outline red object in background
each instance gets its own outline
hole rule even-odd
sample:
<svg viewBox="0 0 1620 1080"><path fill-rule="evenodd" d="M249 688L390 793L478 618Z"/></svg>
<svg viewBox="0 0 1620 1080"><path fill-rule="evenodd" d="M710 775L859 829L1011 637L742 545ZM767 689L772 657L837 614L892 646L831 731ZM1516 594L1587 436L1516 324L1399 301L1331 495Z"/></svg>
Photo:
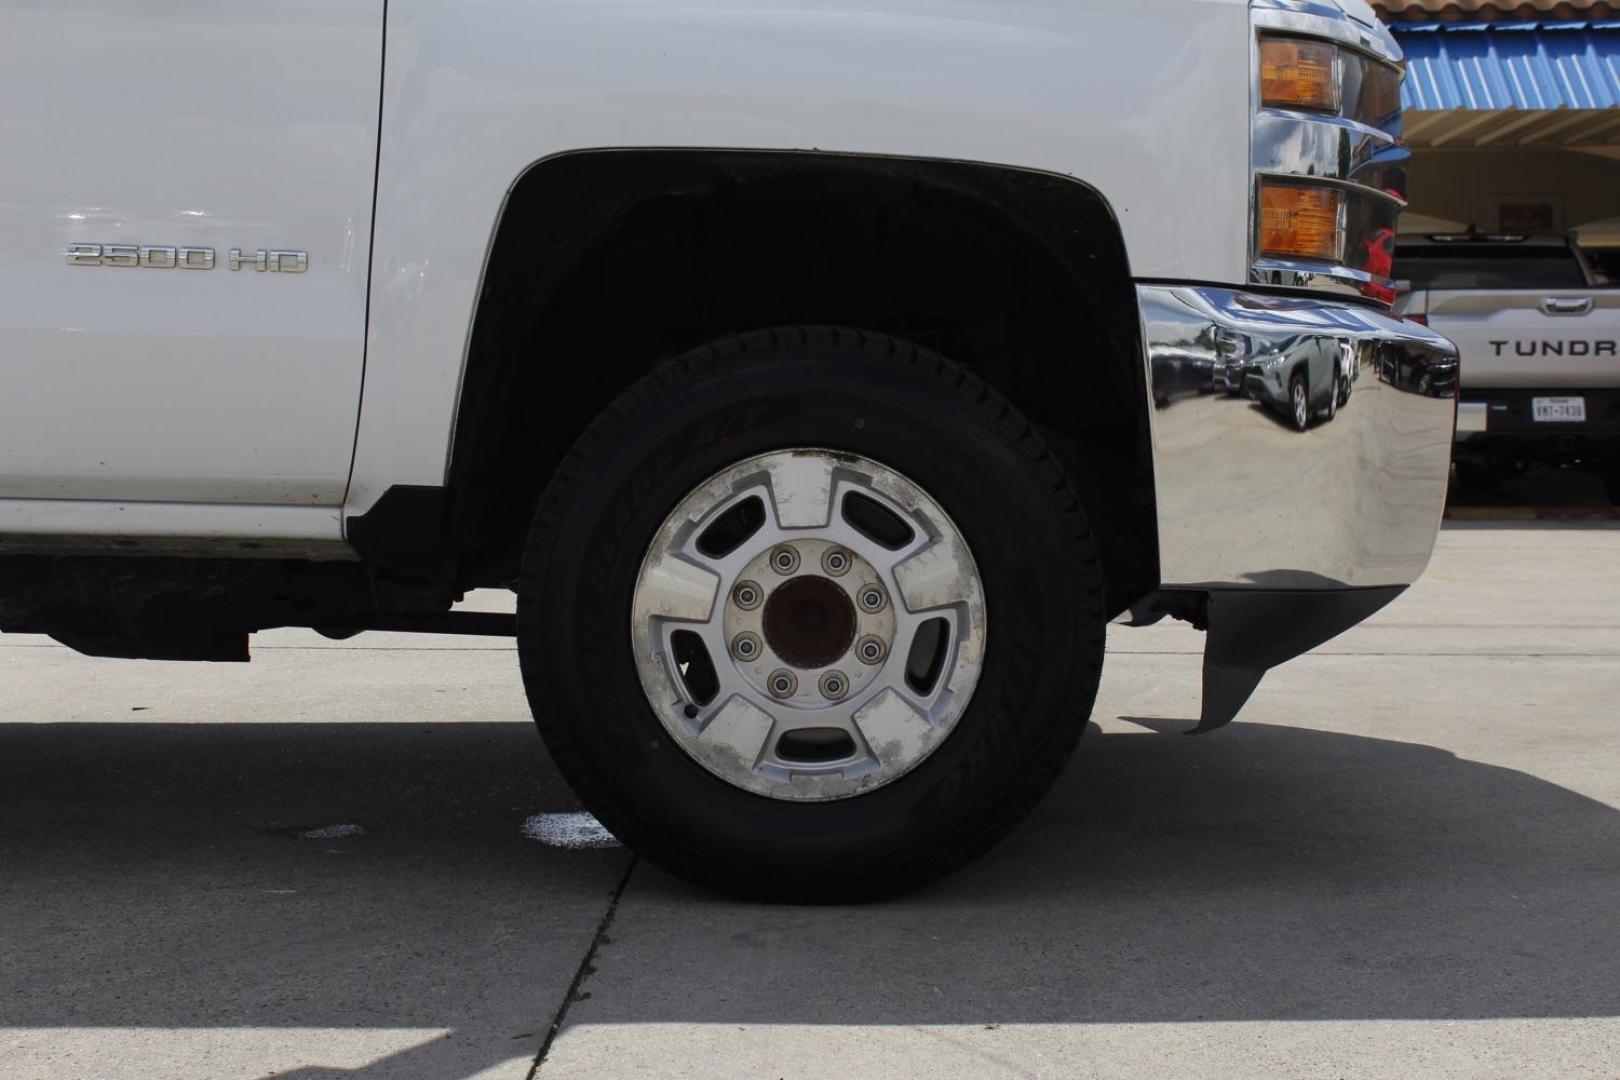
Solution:
<svg viewBox="0 0 1620 1080"><path fill-rule="evenodd" d="M1361 257L1357 261L1357 268L1368 271L1378 279L1385 280L1392 278L1396 237L1396 231L1388 227L1380 227L1362 245ZM1363 295L1387 304L1395 301L1395 290L1390 286L1374 282L1362 286Z"/></svg>
<svg viewBox="0 0 1620 1080"><path fill-rule="evenodd" d="M1359 267L1386 279L1392 277L1396 236L1395 230L1386 226L1378 229L1363 245L1363 256Z"/></svg>

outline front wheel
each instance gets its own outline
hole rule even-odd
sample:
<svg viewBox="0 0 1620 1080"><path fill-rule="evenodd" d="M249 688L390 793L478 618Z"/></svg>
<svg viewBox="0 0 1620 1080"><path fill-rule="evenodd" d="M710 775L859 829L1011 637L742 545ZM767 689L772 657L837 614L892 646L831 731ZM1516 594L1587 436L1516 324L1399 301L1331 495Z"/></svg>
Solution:
<svg viewBox="0 0 1620 1080"><path fill-rule="evenodd" d="M1494 495L1499 491L1509 471L1492 462L1488 463L1470 460L1456 460L1455 467L1458 485L1464 491L1474 495Z"/></svg>
<svg viewBox="0 0 1620 1080"><path fill-rule="evenodd" d="M632 848L677 874L730 892L797 900L847 899L893 892L945 872L988 847L1029 811L1059 773L1085 725L1100 675L1105 620L1101 570L1073 487L1026 420L976 378L904 341L831 329L787 329L737 337L665 365L623 395L579 440L541 501L526 554L519 596L519 650L532 708L554 759L590 810Z"/></svg>
<svg viewBox="0 0 1620 1080"><path fill-rule="evenodd" d="M1603 467L1603 479L1607 498L1612 505L1620 506L1620 455L1608 460Z"/></svg>
<svg viewBox="0 0 1620 1080"><path fill-rule="evenodd" d="M1289 399L1289 416L1295 430L1303 432L1308 427L1311 415L1307 382L1303 373L1295 373L1290 380Z"/></svg>

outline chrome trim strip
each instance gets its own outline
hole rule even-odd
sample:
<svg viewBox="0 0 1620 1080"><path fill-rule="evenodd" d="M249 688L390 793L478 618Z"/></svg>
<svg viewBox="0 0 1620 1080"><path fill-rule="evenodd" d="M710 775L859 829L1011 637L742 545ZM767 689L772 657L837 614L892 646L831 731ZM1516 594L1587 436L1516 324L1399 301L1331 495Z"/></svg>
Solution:
<svg viewBox="0 0 1620 1080"><path fill-rule="evenodd" d="M1262 106L1257 111L1257 116L1262 119L1268 118L1295 123L1308 123L1321 124L1346 129L1349 133L1380 142L1387 146L1400 142L1394 133L1371 125L1351 117L1279 108L1275 106Z"/></svg>
<svg viewBox="0 0 1620 1080"><path fill-rule="evenodd" d="M1399 63L1404 56L1392 33L1382 24L1370 26L1352 18L1336 4L1314 0L1251 0L1251 18L1255 27L1266 30L1323 38L1367 54L1388 63Z"/></svg>
<svg viewBox="0 0 1620 1080"><path fill-rule="evenodd" d="M1349 194L1361 194L1371 196L1391 203L1404 210L1408 202L1402 197L1394 195L1389 192L1353 181L1324 176L1313 176L1284 172L1256 172L1256 180L1269 180L1281 183L1314 185L1339 189Z"/></svg>
<svg viewBox="0 0 1620 1080"><path fill-rule="evenodd" d="M1138 287L1153 404L1151 420L1162 584L1166 587L1242 587L1304 589L1399 585L1415 581L1428 561L1443 510L1456 411L1457 351L1451 343L1425 326L1401 320L1370 307L1313 296L1284 297L1224 288L1145 284ZM1317 414L1302 431L1291 422L1291 393L1296 375L1306 388L1308 411Z"/></svg>
<svg viewBox="0 0 1620 1080"><path fill-rule="evenodd" d="M1343 118L1262 109L1255 118L1252 137L1252 165L1257 174L1309 179L1322 178L1357 183L1353 178L1365 169L1382 165L1405 167L1411 156L1390 133ZM1387 197L1387 193L1363 184L1357 186Z"/></svg>
<svg viewBox="0 0 1620 1080"><path fill-rule="evenodd" d="M1249 285L1271 288L1285 288L1308 289L1317 293L1330 293L1358 300L1365 300L1363 287L1375 281L1373 275L1345 267L1326 267L1322 265L1267 256L1255 260L1249 272Z"/></svg>
<svg viewBox="0 0 1620 1080"><path fill-rule="evenodd" d="M1315 274L1324 272L1324 268L1319 264L1277 257L1267 256L1257 260L1255 266L1257 271L1289 272L1295 274ZM1330 271L1337 277L1345 279L1336 283L1352 289L1355 295L1360 296L1359 285L1374 282L1375 276L1367 272L1338 266ZM1266 279L1251 280L1251 284L1266 284L1271 283Z"/></svg>

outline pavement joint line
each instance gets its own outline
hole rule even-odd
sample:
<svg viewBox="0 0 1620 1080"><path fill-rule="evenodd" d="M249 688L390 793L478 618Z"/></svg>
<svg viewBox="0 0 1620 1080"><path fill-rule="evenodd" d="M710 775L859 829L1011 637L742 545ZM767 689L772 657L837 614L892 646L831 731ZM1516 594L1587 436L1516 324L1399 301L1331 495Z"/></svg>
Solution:
<svg viewBox="0 0 1620 1080"><path fill-rule="evenodd" d="M1499 652L1483 651L1461 652L1407 650L1403 651L1320 650L1307 653L1286 662L1290 665L1309 660L1333 657L1405 658L1514 658L1537 659L1581 658L1620 658L1620 651L1573 652ZM1108 650L1109 655L1130 656L1171 656L1202 657L1203 651L1151 650L1130 651L1122 650Z"/></svg>
<svg viewBox="0 0 1620 1080"><path fill-rule="evenodd" d="M455 647L424 645L398 646L285 645L264 644L252 646L253 651L346 652L499 652L503 653L516 652L516 646L461 646ZM0 642L0 649L66 649L69 647L53 642L27 643L16 643Z"/></svg>
<svg viewBox="0 0 1620 1080"><path fill-rule="evenodd" d="M526 1075L526 1080L535 1080L566 1018L567 1013L593 969L592 963L604 939L640 857L632 855L558 1008L530 1069Z"/></svg>

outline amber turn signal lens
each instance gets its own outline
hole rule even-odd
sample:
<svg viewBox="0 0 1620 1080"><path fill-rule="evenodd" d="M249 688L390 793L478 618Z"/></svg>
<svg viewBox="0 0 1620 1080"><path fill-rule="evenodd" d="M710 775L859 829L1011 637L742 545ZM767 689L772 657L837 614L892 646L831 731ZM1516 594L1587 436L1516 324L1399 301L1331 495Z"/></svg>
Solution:
<svg viewBox="0 0 1620 1080"><path fill-rule="evenodd" d="M1261 98L1264 106L1321 110L1337 112L1339 108L1339 84L1336 69L1336 49L1333 45L1289 39L1271 38L1260 42Z"/></svg>
<svg viewBox="0 0 1620 1080"><path fill-rule="evenodd" d="M1259 250L1260 254L1337 262L1340 256L1340 238L1339 223L1342 193L1330 187L1262 182L1260 188Z"/></svg>

